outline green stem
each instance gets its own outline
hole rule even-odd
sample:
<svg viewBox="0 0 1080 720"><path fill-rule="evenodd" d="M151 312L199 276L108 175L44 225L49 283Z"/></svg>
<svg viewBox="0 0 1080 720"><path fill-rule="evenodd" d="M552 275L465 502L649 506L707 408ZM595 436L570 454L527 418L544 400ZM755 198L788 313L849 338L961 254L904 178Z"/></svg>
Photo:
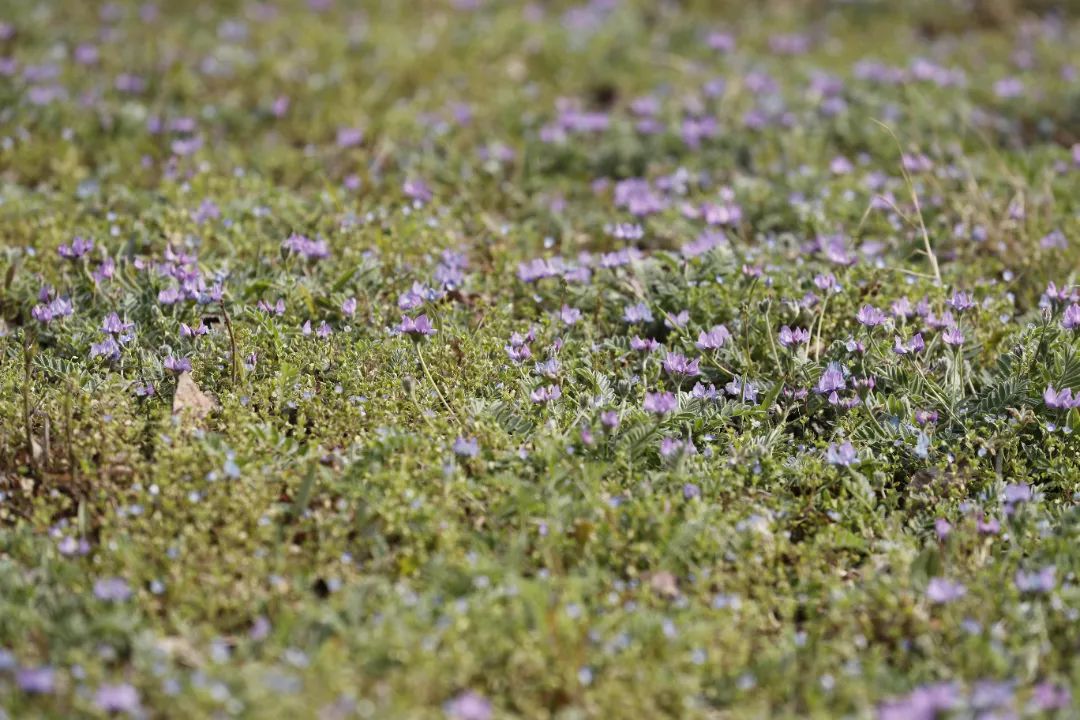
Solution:
<svg viewBox="0 0 1080 720"><path fill-rule="evenodd" d="M419 343L414 343L417 356L426 378L432 385L447 411L458 425L460 425L460 420L447 401L441 390L430 373L422 354Z"/></svg>

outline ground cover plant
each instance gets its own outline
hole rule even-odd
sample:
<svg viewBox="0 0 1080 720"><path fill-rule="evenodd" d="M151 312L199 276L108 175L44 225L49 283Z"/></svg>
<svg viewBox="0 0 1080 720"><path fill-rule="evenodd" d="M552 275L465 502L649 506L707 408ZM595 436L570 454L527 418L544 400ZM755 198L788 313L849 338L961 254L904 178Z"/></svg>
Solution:
<svg viewBox="0 0 1080 720"><path fill-rule="evenodd" d="M1080 647L1080 287L1080 63L1074 7L1018 2L748 3L600 0L565 2L289 0L153 4L8 0L0 5L0 717L449 718L1075 717Z"/></svg>

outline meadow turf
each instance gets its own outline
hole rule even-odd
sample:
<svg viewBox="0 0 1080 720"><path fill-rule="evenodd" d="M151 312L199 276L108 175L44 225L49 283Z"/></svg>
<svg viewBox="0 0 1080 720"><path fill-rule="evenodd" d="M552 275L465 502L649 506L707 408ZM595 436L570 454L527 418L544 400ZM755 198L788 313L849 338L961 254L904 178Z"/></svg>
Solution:
<svg viewBox="0 0 1080 720"><path fill-rule="evenodd" d="M145 3L0 1L0 717L291 718L936 718L1076 717L1080 663L1080 23L1068 3L995 1L746 3L694 1L300 0Z"/></svg>

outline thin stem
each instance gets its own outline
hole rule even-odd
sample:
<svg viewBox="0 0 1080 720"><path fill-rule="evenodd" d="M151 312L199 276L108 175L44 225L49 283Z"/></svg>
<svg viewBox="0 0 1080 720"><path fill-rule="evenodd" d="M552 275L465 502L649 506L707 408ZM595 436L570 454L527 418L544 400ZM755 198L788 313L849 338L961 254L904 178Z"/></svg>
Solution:
<svg viewBox="0 0 1080 720"><path fill-rule="evenodd" d="M418 359L425 375L425 376L434 388L437 394L447 411L454 419L456 423L460 425L460 421L446 399L438 385L432 376L427 366L420 349L420 345L417 341L414 345Z"/></svg>
<svg viewBox="0 0 1080 720"><path fill-rule="evenodd" d="M229 336L231 359L231 374L232 382L234 389L237 384L239 371L238 369L237 348L233 328L229 314L225 306L223 298L219 303Z"/></svg>
<svg viewBox="0 0 1080 720"><path fill-rule="evenodd" d="M24 330L23 354L24 358L24 376L22 386L23 412L24 418L25 437L31 473L35 478L39 475L37 463L34 453L34 447L32 427L31 394L30 396L32 360L32 340L29 330Z"/></svg>

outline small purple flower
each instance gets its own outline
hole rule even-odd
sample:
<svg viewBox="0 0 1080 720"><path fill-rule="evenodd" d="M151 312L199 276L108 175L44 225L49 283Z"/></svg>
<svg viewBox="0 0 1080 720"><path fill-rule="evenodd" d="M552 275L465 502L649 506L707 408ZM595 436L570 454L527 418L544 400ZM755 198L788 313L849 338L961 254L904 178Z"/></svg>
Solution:
<svg viewBox="0 0 1080 720"><path fill-rule="evenodd" d="M354 297L349 297L342 302L341 307L341 312L346 316L351 317L355 314L357 307L357 299Z"/></svg>
<svg viewBox="0 0 1080 720"><path fill-rule="evenodd" d="M343 127L338 129L336 139L336 143L339 148L345 149L353 147L360 144L363 140L364 134L362 129L356 128Z"/></svg>
<svg viewBox="0 0 1080 720"><path fill-rule="evenodd" d="M917 410L915 413L916 422L920 425L925 425L937 422L939 415L937 411L923 410Z"/></svg>
<svg viewBox="0 0 1080 720"><path fill-rule="evenodd" d="M22 668L16 674L16 683L21 690L29 694L51 694L55 687L55 671L52 667L43 666L34 668Z"/></svg>
<svg viewBox="0 0 1080 720"><path fill-rule="evenodd" d="M809 330L801 328L790 328L784 324L779 332L779 341L782 346L786 348L803 344L808 343L810 339L810 335Z"/></svg>
<svg viewBox="0 0 1080 720"><path fill-rule="evenodd" d="M580 309L574 308L564 304L559 313L559 318L565 325L570 326L574 325L580 320L582 313Z"/></svg>
<svg viewBox="0 0 1080 720"><path fill-rule="evenodd" d="M964 596L967 591L965 586L957 582L941 577L935 577L930 579L926 590L926 596L928 601L933 604L945 604L956 600Z"/></svg>
<svg viewBox="0 0 1080 720"><path fill-rule="evenodd" d="M102 328L103 332L115 335L119 335L125 333L134 327L134 323L128 322L126 323L121 320L117 313L113 312L103 320Z"/></svg>
<svg viewBox="0 0 1080 720"><path fill-rule="evenodd" d="M190 327L186 323L180 323L180 336L186 338L194 338L206 335L209 331L208 327L200 323L200 324L194 328Z"/></svg>
<svg viewBox="0 0 1080 720"><path fill-rule="evenodd" d="M729 396L736 398L748 403L755 403L757 400L758 387L753 381L744 381L738 378L735 378L725 385L724 389Z"/></svg>
<svg viewBox="0 0 1080 720"><path fill-rule="evenodd" d="M974 307L975 303L971 299L967 292L957 291L953 295L947 302L948 305L958 312L963 312Z"/></svg>
<svg viewBox="0 0 1080 720"><path fill-rule="evenodd" d="M953 325L946 329L942 336L944 342L949 345L957 347L962 345L965 341L965 337L957 326Z"/></svg>
<svg viewBox="0 0 1080 720"><path fill-rule="evenodd" d="M638 352L655 352L660 346L659 342L651 338L643 339L638 336L634 336L630 342L631 349Z"/></svg>
<svg viewBox="0 0 1080 720"><path fill-rule="evenodd" d="M475 457L479 452L479 446L477 438L465 438L459 436L454 442L452 448L453 452L460 457L469 458Z"/></svg>
<svg viewBox="0 0 1080 720"><path fill-rule="evenodd" d="M1043 396L1045 405L1049 408L1054 409L1068 409L1080 407L1080 393L1074 398L1072 388L1065 388L1059 391L1055 390L1053 386L1048 385Z"/></svg>
<svg viewBox="0 0 1080 720"><path fill-rule="evenodd" d="M134 714L138 712L140 707L139 694L133 686L127 683L114 685L106 684L99 687L94 698L95 705L105 713L119 713Z"/></svg>
<svg viewBox="0 0 1080 720"><path fill-rule="evenodd" d="M935 526L935 532L939 540L940 541L944 541L952 531L952 525L944 518L939 517L935 521L934 528Z"/></svg>
<svg viewBox="0 0 1080 720"><path fill-rule="evenodd" d="M1061 324L1064 329L1073 330L1080 329L1080 304L1074 304L1068 305L1063 314Z"/></svg>
<svg viewBox="0 0 1080 720"><path fill-rule="evenodd" d="M545 361L534 364L534 372L538 375L552 379L557 378L560 368L560 363L556 357L552 357Z"/></svg>
<svg viewBox="0 0 1080 720"><path fill-rule="evenodd" d="M613 410L602 411L600 415L600 420L602 425L609 430L613 430L617 428L619 424L619 417L617 412Z"/></svg>
<svg viewBox="0 0 1080 720"><path fill-rule="evenodd" d="M623 318L625 322L632 324L652 322L654 318L647 304L641 302L633 305L629 305L624 308Z"/></svg>
<svg viewBox="0 0 1080 720"><path fill-rule="evenodd" d="M81 258L93 250L95 244L93 240L87 240L80 237L75 237L70 245L65 244L58 247L58 252L60 256L68 259L75 260Z"/></svg>
<svg viewBox="0 0 1080 720"><path fill-rule="evenodd" d="M661 441L659 449L660 455L665 459L684 454L693 454L694 450L693 445L676 438L668 437L664 437Z"/></svg>
<svg viewBox="0 0 1080 720"><path fill-rule="evenodd" d="M842 390L846 388L846 382L842 367L837 363L834 362L829 364L819 380L816 389L818 393L827 394Z"/></svg>
<svg viewBox="0 0 1080 720"><path fill-rule="evenodd" d="M426 314L422 314L414 319L403 314L399 330L402 334L406 334L418 338L422 336L431 336L437 332L432 326Z"/></svg>
<svg viewBox="0 0 1080 720"><path fill-rule="evenodd" d="M830 444L826 452L825 458L828 463L838 466L850 466L858 459L857 452L854 447L850 442L845 442L839 445L834 443Z"/></svg>
<svg viewBox="0 0 1080 720"><path fill-rule="evenodd" d="M190 359L186 358L178 358L174 356L168 356L163 363L165 369L178 375L185 372L190 372L192 367Z"/></svg>
<svg viewBox="0 0 1080 720"><path fill-rule="evenodd" d="M560 385L550 385L548 386L542 386L533 390L530 394L530 398L534 404L541 404L556 400L560 398L562 394Z"/></svg>
<svg viewBox="0 0 1080 720"><path fill-rule="evenodd" d="M709 331L701 332L696 343L696 347L700 350L713 350L721 348L725 343L731 339L731 335L727 328L723 324L712 327Z"/></svg>
<svg viewBox="0 0 1080 720"><path fill-rule="evenodd" d="M119 359L121 355L121 348L112 335L108 335L104 340L91 344L90 355L91 358L102 356L110 360L115 361Z"/></svg>
<svg viewBox="0 0 1080 720"><path fill-rule="evenodd" d="M669 352L666 355L662 363L664 370L669 374L682 377L694 377L700 375L700 368L699 370L700 359L695 359L691 361L683 355L677 353Z"/></svg>
<svg viewBox="0 0 1080 720"><path fill-rule="evenodd" d="M887 321L887 316L880 310L870 305L863 305L856 315L856 319L862 324L868 327L873 327L882 325Z"/></svg>
<svg viewBox="0 0 1080 720"><path fill-rule="evenodd" d="M490 720L493 716L491 702L484 697L472 691L465 691L444 704L444 711L451 720Z"/></svg>
<svg viewBox="0 0 1080 720"><path fill-rule="evenodd" d="M697 382L691 391L691 395L696 398L704 400L716 400L718 396L717 390L713 384L709 384L706 388L701 382Z"/></svg>
<svg viewBox="0 0 1080 720"><path fill-rule="evenodd" d="M685 483L683 487L683 495L684 499L689 500L695 499L701 497L701 491L699 486L694 483Z"/></svg>
<svg viewBox="0 0 1080 720"><path fill-rule="evenodd" d="M127 600L131 595L131 590L126 580L118 577L110 577L97 580L94 584L93 590L95 597L101 600L109 602L121 602Z"/></svg>
<svg viewBox="0 0 1080 720"><path fill-rule="evenodd" d="M1033 686L1030 703L1034 710L1045 712L1064 709L1068 708L1071 702L1071 693L1069 688L1048 682L1044 682Z"/></svg>
<svg viewBox="0 0 1080 720"><path fill-rule="evenodd" d="M1037 571L1030 571L1017 570L1014 578L1017 589L1023 593L1050 593L1056 586L1056 567L1052 565Z"/></svg>
<svg viewBox="0 0 1080 720"><path fill-rule="evenodd" d="M282 243L283 247L294 254L301 255L310 260L320 260L329 257L329 249L326 240L312 240L304 236L297 234L293 234Z"/></svg>
<svg viewBox="0 0 1080 720"><path fill-rule="evenodd" d="M429 186L423 180L417 179L407 179L402 186L402 192L408 197L416 202L425 204L431 201L433 197L433 193Z"/></svg>
<svg viewBox="0 0 1080 720"><path fill-rule="evenodd" d="M673 316L669 314L665 318L664 322L667 327L683 329L689 320L689 313L687 310L683 310Z"/></svg>
<svg viewBox="0 0 1080 720"><path fill-rule="evenodd" d="M671 392L664 392L648 393L647 391L643 404L643 409L647 412L660 416L666 415L677 409L678 405L676 397Z"/></svg>
<svg viewBox="0 0 1080 720"><path fill-rule="evenodd" d="M919 687L906 696L886 702L879 707L878 720L933 720L960 704L962 697L960 687L954 683L940 683L938 684Z"/></svg>
<svg viewBox="0 0 1080 720"><path fill-rule="evenodd" d="M1004 489L1003 498L1006 505L1013 505L1030 502L1033 498L1033 491L1031 485L1022 482L1007 484Z"/></svg>

